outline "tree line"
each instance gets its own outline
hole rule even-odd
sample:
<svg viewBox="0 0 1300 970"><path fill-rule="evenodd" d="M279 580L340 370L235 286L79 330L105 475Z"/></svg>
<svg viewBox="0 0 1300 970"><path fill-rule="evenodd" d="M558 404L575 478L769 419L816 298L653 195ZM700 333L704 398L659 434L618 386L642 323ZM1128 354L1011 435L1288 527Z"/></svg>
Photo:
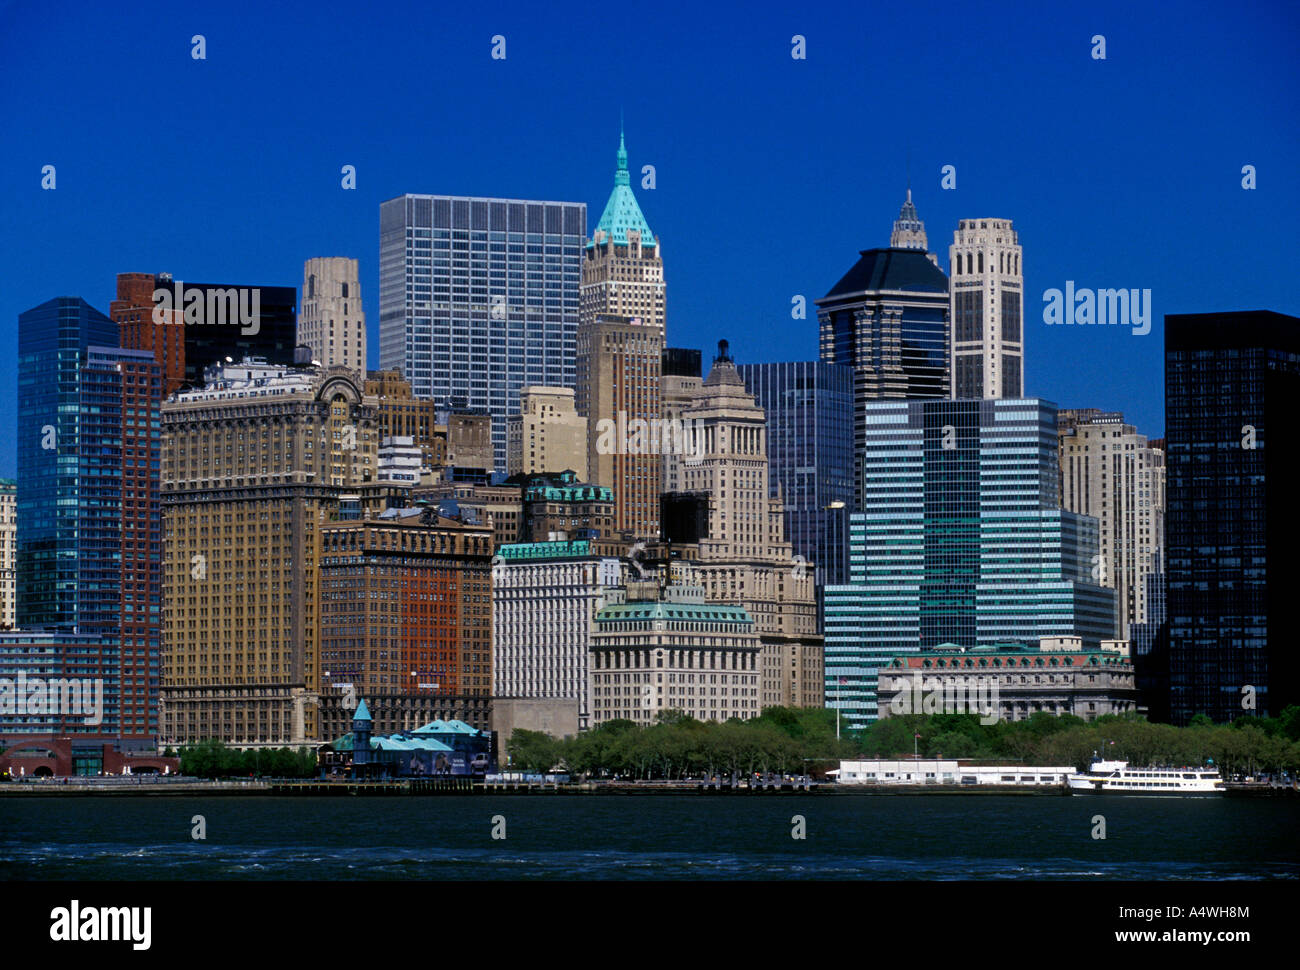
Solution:
<svg viewBox="0 0 1300 970"><path fill-rule="evenodd" d="M610 720L587 732L559 739L540 732L515 729L507 745L510 769L544 773L556 767L586 777L671 780L775 772L780 774L817 773L845 760L912 757L985 760L1086 769L1094 755L1141 765L1217 765L1226 775L1300 771L1300 707L1289 707L1276 718L1241 717L1230 725L1216 725L1200 714L1186 727L1151 723L1138 714L1107 715L1090 722L1073 715L1055 716L1040 711L1023 720L984 725L972 714L905 715L878 720L863 730L836 735L834 709L772 707L748 721L701 722L677 711L662 711L652 725L642 727L629 720Z"/></svg>
<svg viewBox="0 0 1300 970"><path fill-rule="evenodd" d="M187 776L203 778L250 777L309 778L317 775L317 763L315 753L304 747L293 750L285 746L277 749L243 750L233 749L220 740L205 740L197 744L183 747L179 749L180 773Z"/></svg>

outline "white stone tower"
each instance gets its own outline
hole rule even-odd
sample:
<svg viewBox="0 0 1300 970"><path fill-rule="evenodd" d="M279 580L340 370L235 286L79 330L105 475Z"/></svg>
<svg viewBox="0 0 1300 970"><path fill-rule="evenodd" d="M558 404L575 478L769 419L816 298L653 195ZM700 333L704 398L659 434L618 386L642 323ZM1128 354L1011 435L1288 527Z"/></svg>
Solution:
<svg viewBox="0 0 1300 970"><path fill-rule="evenodd" d="M972 219L960 221L950 252L950 315L952 330L952 393L954 399L1023 398L1023 282L1020 244L1010 219Z"/></svg>

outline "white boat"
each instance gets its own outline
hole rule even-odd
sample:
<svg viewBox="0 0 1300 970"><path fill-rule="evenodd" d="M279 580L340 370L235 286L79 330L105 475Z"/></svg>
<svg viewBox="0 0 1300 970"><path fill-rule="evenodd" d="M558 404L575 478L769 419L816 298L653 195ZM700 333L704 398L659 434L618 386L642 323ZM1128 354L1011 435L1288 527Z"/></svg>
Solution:
<svg viewBox="0 0 1300 970"><path fill-rule="evenodd" d="M1224 784L1216 768L1143 768L1131 767L1128 762L1095 759L1086 774L1075 773L1068 776L1067 783L1071 793L1112 793L1154 795L1216 795L1224 793Z"/></svg>

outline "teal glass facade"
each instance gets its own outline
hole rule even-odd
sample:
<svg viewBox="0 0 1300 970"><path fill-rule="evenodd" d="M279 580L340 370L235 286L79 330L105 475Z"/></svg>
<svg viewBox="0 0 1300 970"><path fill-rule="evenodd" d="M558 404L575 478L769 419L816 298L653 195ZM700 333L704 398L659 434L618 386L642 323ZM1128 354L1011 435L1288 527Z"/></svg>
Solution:
<svg viewBox="0 0 1300 970"><path fill-rule="evenodd" d="M1095 584L1092 574L1099 546L1096 520L1060 509L1055 405L1036 399L871 401L863 407L862 508L849 518L849 583L825 589L827 705L840 708L850 726L863 726L875 718L876 670L892 656L954 644L968 648L1010 642L1034 644L1041 637L1078 635L1089 648L1113 636L1113 590Z"/></svg>

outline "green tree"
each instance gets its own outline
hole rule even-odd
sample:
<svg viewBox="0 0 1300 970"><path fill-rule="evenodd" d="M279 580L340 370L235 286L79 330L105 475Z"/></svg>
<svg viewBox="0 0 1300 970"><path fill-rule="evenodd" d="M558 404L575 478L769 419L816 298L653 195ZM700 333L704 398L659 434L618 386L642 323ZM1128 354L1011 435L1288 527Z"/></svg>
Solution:
<svg viewBox="0 0 1300 970"><path fill-rule="evenodd" d="M672 708L666 708L657 712L655 719L655 723L661 725L674 725L684 721L691 720L691 718L681 710Z"/></svg>
<svg viewBox="0 0 1300 970"><path fill-rule="evenodd" d="M908 714L879 719L865 730L863 740L863 751L868 755L887 758L910 754L913 750L914 735L921 732L928 722L924 715Z"/></svg>
<svg viewBox="0 0 1300 970"><path fill-rule="evenodd" d="M1300 741L1300 706L1290 705L1282 710L1278 717L1282 733L1292 741Z"/></svg>
<svg viewBox="0 0 1300 970"><path fill-rule="evenodd" d="M510 767L516 770L530 772L546 772L557 762L560 747L555 740L545 733L516 728L511 734L507 746L510 757Z"/></svg>
<svg viewBox="0 0 1300 970"><path fill-rule="evenodd" d="M1099 746L1097 731L1088 724L1074 725L1064 731L1054 733L1043 740L1039 753L1041 764L1049 766L1072 766L1081 771L1086 770Z"/></svg>
<svg viewBox="0 0 1300 970"><path fill-rule="evenodd" d="M957 731L946 731L936 735L929 741L927 750L933 757L951 759L969 758L974 756L978 749L978 742L968 734Z"/></svg>

